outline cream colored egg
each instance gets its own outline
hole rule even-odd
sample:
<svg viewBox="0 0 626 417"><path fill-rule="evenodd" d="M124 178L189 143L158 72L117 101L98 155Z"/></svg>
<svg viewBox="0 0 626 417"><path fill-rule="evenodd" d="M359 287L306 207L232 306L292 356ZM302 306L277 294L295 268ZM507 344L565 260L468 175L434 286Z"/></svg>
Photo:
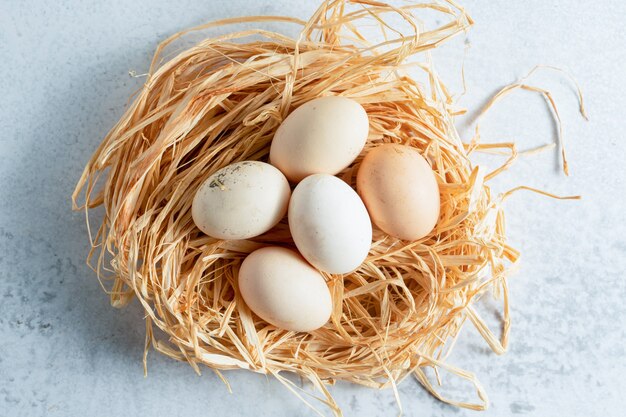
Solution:
<svg viewBox="0 0 626 417"><path fill-rule="evenodd" d="M332 309L332 302L329 289L321 273L309 264L295 251L280 247L266 247L257 250L248 255L242 263L238 277L239 289L245 302L252 311L264 320L282 329L305 332L312 331L324 325L329 319Z"/></svg>
<svg viewBox="0 0 626 417"><path fill-rule="evenodd" d="M294 241L299 251L312 265L325 272L337 274L348 273L360 266L367 256L370 249L372 236L372 226L366 209L358 195L348 184L336 177L325 174L317 174L308 177L299 183L293 192L288 211L289 226Z"/></svg>
<svg viewBox="0 0 626 417"><path fill-rule="evenodd" d="M192 205L192 217L198 228L211 237L222 239L245 239L260 235L275 226L284 216L287 210L290 194L289 183L282 173L272 165L257 161L243 161L231 164L217 171L200 186L194 198Z"/></svg>
<svg viewBox="0 0 626 417"><path fill-rule="evenodd" d="M320 173L335 175L352 163L364 147L369 132L369 123L367 114L362 106L354 100L344 97L330 96L315 99L303 104L291 113L279 127L272 141L270 152L270 162L281 170L290 181L298 182L307 176Z"/></svg>
<svg viewBox="0 0 626 417"><path fill-rule="evenodd" d="M439 190L435 175L431 167L415 148L398 144L383 144L368 152L361 164L357 176L357 190L364 202L374 224L387 234L405 240L416 240L428 235L436 225L440 211L440 199Z"/></svg>

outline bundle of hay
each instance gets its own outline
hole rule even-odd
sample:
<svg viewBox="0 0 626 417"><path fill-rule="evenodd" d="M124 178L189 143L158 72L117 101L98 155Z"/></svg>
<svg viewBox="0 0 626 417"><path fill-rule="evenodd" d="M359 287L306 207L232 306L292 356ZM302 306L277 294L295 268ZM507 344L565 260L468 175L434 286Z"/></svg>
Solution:
<svg viewBox="0 0 626 417"><path fill-rule="evenodd" d="M376 388L393 387L411 373L436 397L462 407L484 409L487 397L472 374L444 363L463 323L472 322L497 354L506 349L509 320L506 276L519 253L507 245L501 199L492 194L486 182L509 165L487 173L469 161L472 151L501 147L516 151L510 144L482 145L475 140L462 144L454 127L451 96L427 63L411 62L406 58L423 53L467 29L473 22L456 4L417 4L398 8L369 0L326 0L308 22L286 17L253 17L218 21L191 30L200 30L237 23L275 22L302 25L298 39L263 30L248 30L205 39L161 65L161 52L166 46L189 31L176 34L159 46L143 89L94 154L77 185L74 201L84 192L84 211L104 205L105 217L92 243L98 277L111 281L108 288L113 306L121 307L136 297L146 311L147 345L198 370L201 363L216 371L241 368L275 376L297 395L297 387L281 373L293 371L313 383L337 415L341 413L326 385L342 379ZM192 222L191 205L196 190L208 176L228 164L243 160L267 160L273 133L290 112L302 103L326 95L342 95L356 100L368 111L371 132L362 155L339 176L354 187L359 164L368 149L390 141L418 148L434 168L441 193L441 214L436 227L429 235L415 242L401 241L375 229L372 248L364 264L350 275L325 275L333 300L332 318L323 328L306 334L281 330L254 316L243 302L237 287L238 267L249 252L266 245L293 246L286 220L259 238L242 241L215 240L201 233ZM474 383L480 401L471 404L441 397L423 368L444 369ZM487 291L503 297L503 331L500 340L493 335L471 304ZM433 30L423 30L413 12L426 8L446 16L447 22ZM372 42L358 30L365 21L376 24L384 40ZM422 70L428 82L423 85L406 74ZM388 23L391 18L402 23L404 34ZM103 188L95 186L101 175L105 180ZM166 337L155 336L155 325Z"/></svg>

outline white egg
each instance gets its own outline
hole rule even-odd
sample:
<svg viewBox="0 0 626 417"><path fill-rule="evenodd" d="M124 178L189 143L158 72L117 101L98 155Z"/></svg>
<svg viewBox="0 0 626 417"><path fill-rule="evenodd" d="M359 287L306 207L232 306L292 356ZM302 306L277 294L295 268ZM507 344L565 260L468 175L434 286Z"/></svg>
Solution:
<svg viewBox="0 0 626 417"><path fill-rule="evenodd" d="M369 123L367 113L359 103L346 97L330 96L312 100L295 109L280 125L273 139L270 150L270 162L281 170L290 181L297 182L309 175L321 173L334 175L350 165L360 153L366 142L369 129Z"/></svg>
<svg viewBox="0 0 626 417"><path fill-rule="evenodd" d="M280 247L266 247L257 250L248 255L241 265L238 277L239 290L245 302L252 311L264 320L276 326L287 330L308 332L323 326L329 319L332 309L332 301L329 289L321 273L315 269L309 264L295 251Z"/></svg>
<svg viewBox="0 0 626 417"><path fill-rule="evenodd" d="M352 272L365 260L370 249L372 236L372 227L368 213L363 203L357 194L348 184L336 177L324 174L316 174L308 177L299 183L293 192L288 211L289 226L294 241L299 251L312 265L325 272L337 274Z"/></svg>
<svg viewBox="0 0 626 417"><path fill-rule="evenodd" d="M260 235L275 226L284 216L287 210L290 196L290 189L288 181L280 171L269 164L257 161L244 161L231 164L219 170L209 177L199 188L192 203L192 217L198 228L211 237L222 239L245 239Z"/></svg>

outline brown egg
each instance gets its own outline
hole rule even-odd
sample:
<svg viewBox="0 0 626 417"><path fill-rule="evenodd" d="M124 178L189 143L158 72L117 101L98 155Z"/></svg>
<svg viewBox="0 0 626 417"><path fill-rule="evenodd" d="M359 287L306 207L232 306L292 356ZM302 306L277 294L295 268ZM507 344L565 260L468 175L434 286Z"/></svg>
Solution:
<svg viewBox="0 0 626 417"><path fill-rule="evenodd" d="M435 227L440 211L440 201L439 190L434 172L428 163L417 150L408 146L396 144L384 144L372 149L362 162L357 175L357 190L367 208L373 223L387 234L405 240L416 240L425 236Z"/></svg>

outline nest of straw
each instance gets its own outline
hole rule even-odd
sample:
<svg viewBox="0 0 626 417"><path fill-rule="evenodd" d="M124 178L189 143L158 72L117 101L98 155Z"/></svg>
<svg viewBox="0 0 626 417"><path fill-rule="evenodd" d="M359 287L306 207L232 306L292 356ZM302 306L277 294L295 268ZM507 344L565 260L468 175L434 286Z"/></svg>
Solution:
<svg viewBox="0 0 626 417"><path fill-rule="evenodd" d="M298 396L298 387L282 373L293 371L312 383L336 415L341 413L326 386L338 379L377 388L392 387L411 374L437 398L464 407L484 409L488 398L473 375L444 362L461 328L469 319L496 354L505 351L510 318L507 299L507 274L519 253L507 245L501 199L493 196L486 182L510 164L486 173L469 160L471 152L499 146L460 141L453 123L452 99L430 65L407 60L466 30L473 22L456 4L417 4L398 8L367 0L327 0L307 22L287 17L252 17L219 21L173 35L158 47L144 86L116 126L110 131L85 168L74 195L74 202L84 192L84 211L104 205L105 217L92 242L91 262L117 308L136 298L146 311L146 353L150 347L173 358L186 361L197 371L202 363L221 375L220 370L240 368L273 375ZM223 166L240 160L267 160L270 143L277 127L296 106L324 95L344 95L361 103L369 115L370 135L362 155L339 176L354 187L358 168L364 154L381 143L393 142L415 147L427 158L436 173L441 193L441 214L437 226L427 237L413 242L400 241L375 229L370 255L357 271L344 275L325 275L334 301L331 319L323 328L310 333L296 333L278 329L255 316L244 303L237 287L237 271L246 254L265 245L294 246L285 220L261 237L243 241L214 240L200 232L192 222L191 207L194 193L206 178ZM207 38L163 63L162 52L173 41L191 31L262 22L301 25L301 35L295 39L274 32L252 29ZM473 382L479 399L473 403L443 397L425 371L425 366L448 371ZM501 338L495 337L472 305L486 291L503 297ZM446 23L432 30L423 29L414 12L429 9L446 17ZM373 22L383 39L376 43L358 31L365 20ZM427 75L424 85L407 75L407 67ZM389 15L407 28L404 34L389 23Z"/></svg>

